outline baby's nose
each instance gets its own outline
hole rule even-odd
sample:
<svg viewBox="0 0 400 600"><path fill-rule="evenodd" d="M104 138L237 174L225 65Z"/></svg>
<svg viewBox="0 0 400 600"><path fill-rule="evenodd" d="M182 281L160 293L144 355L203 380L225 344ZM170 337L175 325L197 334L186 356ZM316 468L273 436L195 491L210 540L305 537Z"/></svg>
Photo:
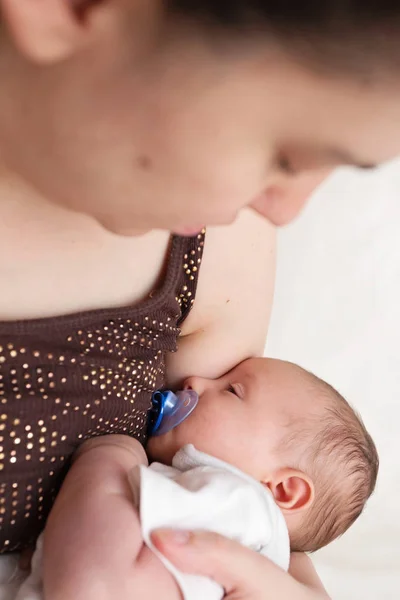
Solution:
<svg viewBox="0 0 400 600"><path fill-rule="evenodd" d="M205 390L209 381L210 380L203 378L194 376L185 380L183 388L184 390L189 389L191 389L195 391L200 396Z"/></svg>

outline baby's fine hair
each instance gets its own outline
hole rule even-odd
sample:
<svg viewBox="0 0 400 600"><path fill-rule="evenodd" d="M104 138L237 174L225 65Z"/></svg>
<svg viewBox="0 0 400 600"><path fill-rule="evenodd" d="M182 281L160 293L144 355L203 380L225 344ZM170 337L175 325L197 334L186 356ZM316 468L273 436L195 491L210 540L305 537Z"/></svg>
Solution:
<svg viewBox="0 0 400 600"><path fill-rule="evenodd" d="M301 370L311 393L316 394L323 404L323 409L316 412L309 422L307 416L293 429L287 441L294 451L303 448L303 454L297 467L307 474L313 481L315 489L315 500L300 531L291 541L292 551L313 552L325 546L346 532L362 513L368 500L375 489L379 467L379 459L376 447L361 418L341 395L330 385L307 371Z"/></svg>

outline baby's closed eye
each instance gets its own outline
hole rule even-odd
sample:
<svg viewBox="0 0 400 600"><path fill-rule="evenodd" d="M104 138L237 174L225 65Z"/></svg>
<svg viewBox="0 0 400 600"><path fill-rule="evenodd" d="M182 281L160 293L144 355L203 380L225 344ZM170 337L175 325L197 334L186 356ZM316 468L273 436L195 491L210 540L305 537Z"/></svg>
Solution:
<svg viewBox="0 0 400 600"><path fill-rule="evenodd" d="M234 384L229 384L228 388L227 389L230 393L241 399L245 398L244 397L244 391L242 386L241 385L241 384L236 383Z"/></svg>

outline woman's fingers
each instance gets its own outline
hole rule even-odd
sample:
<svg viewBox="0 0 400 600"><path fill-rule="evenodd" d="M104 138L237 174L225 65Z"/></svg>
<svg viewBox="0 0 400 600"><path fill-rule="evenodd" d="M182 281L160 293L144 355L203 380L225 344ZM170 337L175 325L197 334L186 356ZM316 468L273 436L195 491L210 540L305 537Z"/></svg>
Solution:
<svg viewBox="0 0 400 600"><path fill-rule="evenodd" d="M215 533L202 531L190 532L164 529L152 533L152 541L157 549L181 571L212 578L225 589L226 597L238 600L266 600L270 597L275 599L277 591L281 600L289 599L294 600L307 600L313 596L306 596L302 593L298 596L293 596L293 584L298 587L297 591L303 592L302 587L283 571L264 557L233 541L225 538Z"/></svg>

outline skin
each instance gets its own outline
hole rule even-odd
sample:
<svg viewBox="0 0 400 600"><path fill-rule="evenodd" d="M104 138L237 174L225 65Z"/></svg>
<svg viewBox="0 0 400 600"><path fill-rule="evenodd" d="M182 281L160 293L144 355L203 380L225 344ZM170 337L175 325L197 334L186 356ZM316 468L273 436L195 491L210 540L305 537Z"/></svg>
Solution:
<svg viewBox="0 0 400 600"><path fill-rule="evenodd" d="M78 13L79 3L60 0L0 0L2 23L0 34L0 196L2 215L0 226L0 314L3 319L27 318L137 302L153 289L162 270L168 238L166 232L150 232L140 238L122 240L121 235L146 232L154 228L187 233L202 226L232 222L239 210L247 204L277 225L292 220L330 169L338 164L363 165L385 161L400 151L400 87L395 78L366 85L349 78L317 75L290 60L280 49L259 43L216 45L188 26L165 22L160 0L106 0L86 3ZM274 237L270 226L248 213L225 230L210 231L195 309L185 325L178 360L171 359L167 370L173 384L194 372L213 378L245 358L262 352L270 309L273 285ZM212 551L243 560L242 579L235 597L258 597L247 589L259 559L240 555L241 549L203 537L203 553L212 557ZM292 590L291 599L312 591L316 578L308 569L308 590L290 578L276 579L272 569L268 581L258 572L261 590L271 589ZM190 568L206 568L197 553ZM210 347L216 348L212 361L205 350ZM91 273L91 285L87 287L87 272ZM13 270L9 268L9 256L13 256ZM31 295L36 286L43 293Z"/></svg>
<svg viewBox="0 0 400 600"><path fill-rule="evenodd" d="M293 418L299 418L305 414L315 414L319 409L320 399L316 399L304 384L304 377L298 367L284 361L262 358L255 358L244 361L222 376L216 379L197 377L189 377L184 384L184 389L193 389L199 396L198 406L180 425L164 435L150 438L146 449L151 459L170 465L173 457L180 448L187 444L193 444L198 450L212 455L241 469L259 481L266 482L271 478L271 474L282 466L282 461L286 460L278 450L287 432L288 425Z"/></svg>
<svg viewBox="0 0 400 600"><path fill-rule="evenodd" d="M159 0L109 0L88 6L81 20L63 0L20 1L2 0L3 10L15 39L2 32L0 50L0 119L1 157L6 173L14 173L43 198L92 215L112 230L125 234L157 227L186 233L207 225L231 222L241 207L250 204L276 224L289 222L325 175L325 169L341 164L371 164L389 159L400 150L399 131L392 125L400 120L399 88L395 81L366 86L358 81L322 78L291 62L278 50L257 42L240 46L212 44L209 39L182 25L165 23ZM29 97L29 108L20 101Z"/></svg>
<svg viewBox="0 0 400 600"><path fill-rule="evenodd" d="M292 555L290 567L291 577L271 563L250 552L238 544L211 532L189 532L161 530L153 534L152 539L157 549L179 568L190 573L211 577L220 583L226 591L225 598L229 600L263 600L275 598L278 590L280 598L302 600L329 600L329 596L322 586L313 568L308 556L300 554Z"/></svg>

